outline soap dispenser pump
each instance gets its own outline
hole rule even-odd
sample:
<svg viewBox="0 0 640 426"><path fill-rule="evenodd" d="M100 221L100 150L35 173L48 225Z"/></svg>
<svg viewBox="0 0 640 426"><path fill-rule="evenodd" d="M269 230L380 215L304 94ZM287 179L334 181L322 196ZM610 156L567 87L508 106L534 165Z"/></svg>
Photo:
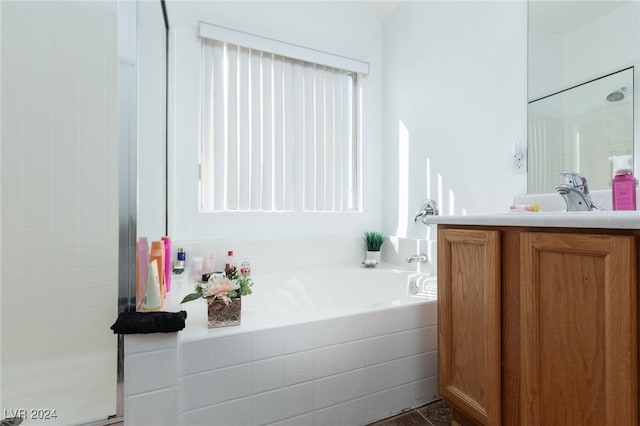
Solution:
<svg viewBox="0 0 640 426"><path fill-rule="evenodd" d="M631 165L632 156L630 155L608 157L613 163L614 175L612 181L612 210L636 210L636 180L633 174L633 169Z"/></svg>

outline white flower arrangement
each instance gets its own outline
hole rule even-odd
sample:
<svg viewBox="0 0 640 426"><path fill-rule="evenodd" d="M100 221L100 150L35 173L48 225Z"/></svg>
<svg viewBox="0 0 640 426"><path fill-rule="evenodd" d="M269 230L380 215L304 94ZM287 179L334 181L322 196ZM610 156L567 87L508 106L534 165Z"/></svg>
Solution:
<svg viewBox="0 0 640 426"><path fill-rule="evenodd" d="M253 282L250 277L240 274L234 266L226 271L224 275L220 275L212 274L207 282L197 284L194 292L189 294L184 297L181 303L187 302L201 298L210 302L217 299L222 300L226 304L230 303L232 299L241 296L246 296L252 294L252 288Z"/></svg>

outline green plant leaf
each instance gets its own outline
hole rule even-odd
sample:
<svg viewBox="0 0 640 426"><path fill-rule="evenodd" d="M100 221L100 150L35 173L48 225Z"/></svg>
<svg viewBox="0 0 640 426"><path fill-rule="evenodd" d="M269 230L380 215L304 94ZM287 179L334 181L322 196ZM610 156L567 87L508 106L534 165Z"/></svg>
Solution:
<svg viewBox="0 0 640 426"><path fill-rule="evenodd" d="M194 292L196 293L193 293L186 295L180 303L184 303L195 300L201 298L201 294L198 293L198 292Z"/></svg>
<svg viewBox="0 0 640 426"><path fill-rule="evenodd" d="M252 294L252 289L249 287L242 287L238 290L240 290L240 294L243 296L246 296Z"/></svg>
<svg viewBox="0 0 640 426"><path fill-rule="evenodd" d="M368 251L380 251L382 246L385 241L387 237L381 232L370 231L364 233L364 238L366 245Z"/></svg>

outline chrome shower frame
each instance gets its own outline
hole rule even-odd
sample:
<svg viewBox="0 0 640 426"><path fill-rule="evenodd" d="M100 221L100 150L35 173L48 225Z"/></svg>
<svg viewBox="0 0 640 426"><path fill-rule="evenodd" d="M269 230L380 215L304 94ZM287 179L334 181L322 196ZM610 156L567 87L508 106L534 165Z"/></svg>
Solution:
<svg viewBox="0 0 640 426"><path fill-rule="evenodd" d="M118 266L118 313L128 311L135 307L135 252L136 238L137 198L137 83L136 1L118 0L118 145L119 149L118 192L118 231L119 235ZM124 335L118 335L117 364L117 386L116 419L122 420L124 416Z"/></svg>

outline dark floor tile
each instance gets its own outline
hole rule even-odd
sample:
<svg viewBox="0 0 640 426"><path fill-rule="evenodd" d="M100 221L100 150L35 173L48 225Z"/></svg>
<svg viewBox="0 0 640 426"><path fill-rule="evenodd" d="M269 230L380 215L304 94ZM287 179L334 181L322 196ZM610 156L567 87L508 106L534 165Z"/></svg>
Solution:
<svg viewBox="0 0 640 426"><path fill-rule="evenodd" d="M432 426L429 422L416 411L410 411L405 413L379 421L368 426Z"/></svg>
<svg viewBox="0 0 640 426"><path fill-rule="evenodd" d="M444 401L437 401L439 402L432 403L418 409L419 413L431 422L435 426L450 426L452 422L452 416L450 406Z"/></svg>

